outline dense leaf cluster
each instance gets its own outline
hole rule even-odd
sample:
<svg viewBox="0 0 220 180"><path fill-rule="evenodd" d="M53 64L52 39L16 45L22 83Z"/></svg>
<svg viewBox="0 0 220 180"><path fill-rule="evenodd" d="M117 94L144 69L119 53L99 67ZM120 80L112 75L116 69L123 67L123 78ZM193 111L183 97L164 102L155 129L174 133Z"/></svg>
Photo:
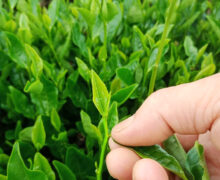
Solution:
<svg viewBox="0 0 220 180"><path fill-rule="evenodd" d="M151 91L165 87L193 81L210 75L218 71L219 67L218 61L220 50L220 2L216 0L183 0L179 1L175 0L75 0L71 2L67 0L52 0L47 8L41 0L0 0L0 179L17 180L27 179L34 180L53 180L58 177L62 180L87 179L111 179L107 173L104 161L105 155L108 150L107 143L112 127L120 121L134 113ZM189 163L196 159L196 166L192 171L178 163L175 156L168 146L167 152L158 146L136 149L140 156L155 158L163 157L176 164L177 170L166 168L185 178L184 172L191 171L189 177L195 174L202 174L200 160L203 156L203 151L201 146L196 144L187 157ZM156 156L150 154L149 148L155 148ZM167 8L174 3L171 11ZM151 78L154 73L156 78Z"/></svg>

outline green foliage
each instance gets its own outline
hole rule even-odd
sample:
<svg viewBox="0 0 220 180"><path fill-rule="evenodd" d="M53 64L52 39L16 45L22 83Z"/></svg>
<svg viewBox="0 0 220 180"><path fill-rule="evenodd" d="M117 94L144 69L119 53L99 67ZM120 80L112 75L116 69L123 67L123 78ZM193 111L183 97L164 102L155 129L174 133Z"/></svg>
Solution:
<svg viewBox="0 0 220 180"><path fill-rule="evenodd" d="M58 161L54 160L53 163L53 164L55 167L58 173L60 180L68 180L66 179L76 180L76 177L75 176L68 167L68 166Z"/></svg>
<svg viewBox="0 0 220 180"><path fill-rule="evenodd" d="M172 172L180 177L184 180L187 180L187 178L185 175L183 170L178 162L174 157L169 154L158 145L154 145L156 146L140 147L134 147L133 150L142 158L150 158L155 160L159 162L163 167Z"/></svg>
<svg viewBox="0 0 220 180"><path fill-rule="evenodd" d="M32 132L32 141L36 149L39 151L45 144L46 135L44 127L41 116L38 116L36 121L33 127Z"/></svg>
<svg viewBox="0 0 220 180"><path fill-rule="evenodd" d="M49 179L111 179L107 172L105 164L105 157L109 149L107 145L112 129L116 124L134 113L143 102L145 98L155 90L197 80L219 71L220 63L216 60L220 59L220 25L219 20L220 2L216 0L211 1L207 0L196 1L182 0L154 0L113 0L77 0L73 1L63 0L51 0L47 7L46 1L34 0L0 0L0 128L0 179L34 179L38 180ZM186 179L209 179L205 163L203 149L198 143L186 154L175 137L170 137L164 144L164 150L158 146L139 148L140 154L158 160L159 155L167 158L172 164L160 163L167 169ZM153 149L160 155L152 154Z"/></svg>
<svg viewBox="0 0 220 180"><path fill-rule="evenodd" d="M19 144L20 143L16 142L13 147L13 148L8 164L7 170L7 174L8 180L17 179L37 180L39 179L46 180L47 178L45 174L43 172L35 170L31 170L26 167L22 159L19 148Z"/></svg>

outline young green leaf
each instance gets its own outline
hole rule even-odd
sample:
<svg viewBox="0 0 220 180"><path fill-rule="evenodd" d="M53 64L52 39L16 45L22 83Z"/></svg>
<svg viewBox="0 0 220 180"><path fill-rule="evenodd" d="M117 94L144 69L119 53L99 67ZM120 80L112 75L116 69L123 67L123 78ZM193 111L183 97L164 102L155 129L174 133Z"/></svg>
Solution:
<svg viewBox="0 0 220 180"><path fill-rule="evenodd" d="M200 49L199 49L196 59L197 64L198 63L200 59L201 59L205 52L208 46L208 44L206 44Z"/></svg>
<svg viewBox="0 0 220 180"><path fill-rule="evenodd" d="M87 47L85 36L81 33L79 24L77 22L75 23L74 24L72 28L72 40L74 44L78 47L79 47L80 51L84 57L87 57L88 56L88 52Z"/></svg>
<svg viewBox="0 0 220 180"><path fill-rule="evenodd" d="M206 56L202 62L201 66L201 70L198 72L194 78L194 80L197 80L213 74L215 72L216 68L215 63L214 65L213 56L211 52L208 56Z"/></svg>
<svg viewBox="0 0 220 180"><path fill-rule="evenodd" d="M8 180L22 179L31 180L46 180L48 179L46 175L41 171L35 170L31 170L27 169L27 168L24 163L21 156L19 147L19 143L17 142L16 142L13 147L13 148L8 164L7 170Z"/></svg>
<svg viewBox="0 0 220 180"><path fill-rule="evenodd" d="M45 145L46 135L43 122L41 116L38 116L32 130L32 141L35 147L38 151Z"/></svg>
<svg viewBox="0 0 220 180"><path fill-rule="evenodd" d="M76 60L78 67L79 74L83 77L83 79L89 83L90 79L90 71L87 65L80 59L76 57Z"/></svg>
<svg viewBox="0 0 220 180"><path fill-rule="evenodd" d="M5 33L8 40L8 43L9 55L13 61L23 68L27 68L28 66L28 59L25 51L25 47L23 45L14 34L8 32L6 33Z"/></svg>
<svg viewBox="0 0 220 180"><path fill-rule="evenodd" d="M50 116L51 110L54 108L58 108L58 89L52 81L47 78L47 77L42 74L40 80L43 85L43 89L41 93L31 93L31 100L36 107L37 112L35 113L40 114L41 114L45 115Z"/></svg>
<svg viewBox="0 0 220 180"><path fill-rule="evenodd" d="M105 62L107 57L107 50L104 44L99 50L98 57L101 62Z"/></svg>
<svg viewBox="0 0 220 180"><path fill-rule="evenodd" d="M208 20L214 32L220 41L220 28L216 21L215 22L215 18L214 20L211 16L206 16L206 17Z"/></svg>
<svg viewBox="0 0 220 180"><path fill-rule="evenodd" d="M106 16L107 21L111 21L118 13L118 9L115 3L113 2L107 2L106 6L107 4L107 18Z"/></svg>
<svg viewBox="0 0 220 180"><path fill-rule="evenodd" d="M28 93L32 93L39 94L41 93L43 89L43 85L38 78L37 80L36 80L33 82L27 81L27 82L24 88L24 92Z"/></svg>
<svg viewBox="0 0 220 180"><path fill-rule="evenodd" d="M193 42L191 38L188 36L187 35L184 41L184 46L186 55L190 57L196 57L198 52L197 48L195 47Z"/></svg>
<svg viewBox="0 0 220 180"><path fill-rule="evenodd" d="M86 112L82 111L80 113L81 118L84 131L88 134L87 135L98 140L100 144L102 140L102 138L101 134L99 130L96 126L91 123L91 120L89 116Z"/></svg>
<svg viewBox="0 0 220 180"><path fill-rule="evenodd" d="M53 164L57 171L60 179L63 180L71 180L69 179L73 180L76 180L76 176L74 174L68 167L68 166L58 161L54 160L53 163Z"/></svg>
<svg viewBox="0 0 220 180"><path fill-rule="evenodd" d="M11 100L14 106L16 112L17 112L24 115L25 117L29 118L33 118L34 116L34 111L33 107L29 105L29 101L27 97L20 91L14 87L13 86L9 86L9 88Z"/></svg>
<svg viewBox="0 0 220 180"><path fill-rule="evenodd" d="M110 96L107 89L105 85L96 73L92 69L91 73L92 87L93 97L93 101L96 107L102 116L105 116L107 113L109 104L109 100Z"/></svg>
<svg viewBox="0 0 220 180"><path fill-rule="evenodd" d="M92 28L95 22L95 13L90 12L88 9L84 8L78 8L79 13L80 13L86 22L90 30L90 34L92 29Z"/></svg>
<svg viewBox="0 0 220 180"><path fill-rule="evenodd" d="M32 61L31 70L35 78L38 78L42 72L43 68L43 61L37 53L30 45L26 44L25 46L26 52L31 60Z"/></svg>
<svg viewBox="0 0 220 180"><path fill-rule="evenodd" d="M61 121L59 115L54 107L51 112L51 116L50 117L51 123L55 129L59 132L61 127Z"/></svg>
<svg viewBox="0 0 220 180"><path fill-rule="evenodd" d="M55 174L50 165L48 161L43 155L38 152L35 154L34 161L33 170L37 170L41 171L45 173L48 179L49 180L55 180Z"/></svg>
<svg viewBox="0 0 220 180"><path fill-rule="evenodd" d="M76 107L85 108L87 103L86 91L87 93L86 89L83 88L81 84L77 82L78 80L78 71L75 71L73 74L69 75L69 76L66 83L67 89L67 95L69 96L73 103Z"/></svg>
<svg viewBox="0 0 220 180"><path fill-rule="evenodd" d="M53 0L50 4L48 8L48 14L51 20L51 24L50 28L52 28L59 16L59 10L61 2L60 0Z"/></svg>
<svg viewBox="0 0 220 180"><path fill-rule="evenodd" d="M134 73L132 73L132 71L130 69L122 67L122 68L117 69L116 72L117 75L120 80L127 85L130 85L134 83Z"/></svg>
<svg viewBox="0 0 220 180"><path fill-rule="evenodd" d="M20 131L19 134L19 140L23 141L32 142L32 133L33 127L31 126L32 127L27 127Z"/></svg>
<svg viewBox="0 0 220 180"><path fill-rule="evenodd" d="M8 0L9 5L11 10L13 10L16 5L18 0Z"/></svg>
<svg viewBox="0 0 220 180"><path fill-rule="evenodd" d="M122 89L121 89L114 94L113 94L111 98L111 102L116 101L118 104L118 106L122 105L132 94L136 89L138 86L138 84L135 84L131 85Z"/></svg>

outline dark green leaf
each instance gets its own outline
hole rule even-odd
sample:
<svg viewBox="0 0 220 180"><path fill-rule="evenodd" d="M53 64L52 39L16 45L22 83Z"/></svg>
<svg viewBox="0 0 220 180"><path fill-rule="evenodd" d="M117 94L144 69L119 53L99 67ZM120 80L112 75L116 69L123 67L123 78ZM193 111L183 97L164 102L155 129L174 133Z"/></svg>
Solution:
<svg viewBox="0 0 220 180"><path fill-rule="evenodd" d="M117 69L116 73L120 80L123 80L121 81L127 85L130 85L134 83L134 75L130 69L122 67L122 68Z"/></svg>
<svg viewBox="0 0 220 180"><path fill-rule="evenodd" d="M172 172L184 180L188 180L187 179L185 175L183 170L178 162L174 157L170 155L158 145L153 145L155 146L137 147L131 148L142 158L149 158L153 159L161 164L163 167Z"/></svg>
<svg viewBox="0 0 220 180"><path fill-rule="evenodd" d="M117 102L119 106L123 104L132 94L138 86L138 84L134 84L132 85L131 85L125 88L121 89L114 94L112 95L111 100L112 102L115 101Z"/></svg>
<svg viewBox="0 0 220 180"><path fill-rule="evenodd" d="M71 147L67 149L65 164L70 168L75 175L76 175L77 179L86 179L86 177L90 175L90 176L95 174L95 169L93 161L88 157L81 151L77 148L73 147ZM81 163L76 163L76 162L80 162Z"/></svg>
<svg viewBox="0 0 220 180"><path fill-rule="evenodd" d="M53 164L55 167L58 173L60 179L63 180L71 180L69 179L73 180L76 180L76 177L70 169L64 164L58 161L55 160L54 159Z"/></svg>
<svg viewBox="0 0 220 180"><path fill-rule="evenodd" d="M193 148L187 153L187 161L191 170L191 171L194 176L196 180L201 180L205 179L208 180L210 179L209 174L207 168L206 161L205 163L204 151L203 147L197 142L195 142L195 144Z"/></svg>
<svg viewBox="0 0 220 180"><path fill-rule="evenodd" d="M117 103L118 102L113 102L111 106L110 107L108 114L107 120L108 124L108 128L109 132L110 133L113 127L117 124L118 124L119 120L118 116Z"/></svg>
<svg viewBox="0 0 220 180"><path fill-rule="evenodd" d="M170 137L165 141L163 142L163 146L166 151L172 156L176 158L176 159L179 163L183 170L186 176L189 180L193 180L194 178L187 163L187 157L186 153L176 136L177 135L174 135Z"/></svg>

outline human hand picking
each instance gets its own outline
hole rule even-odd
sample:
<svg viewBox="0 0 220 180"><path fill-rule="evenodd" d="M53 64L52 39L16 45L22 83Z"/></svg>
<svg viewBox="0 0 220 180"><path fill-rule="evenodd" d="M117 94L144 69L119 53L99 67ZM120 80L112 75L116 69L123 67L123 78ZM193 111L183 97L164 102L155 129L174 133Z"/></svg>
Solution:
<svg viewBox="0 0 220 180"><path fill-rule="evenodd" d="M133 116L114 127L111 134L113 139L123 145L128 146L148 146L156 144L160 144L170 136L175 133L178 137L182 145L187 152L194 144L197 139L204 147L207 164L211 180L220 180L220 90L220 73L212 76L190 83L163 89L157 91L147 98L143 104ZM176 177L168 173L160 164L153 160L149 159L142 159L132 151L115 143L111 138L109 144L111 151L107 156L106 161L109 172L114 178L121 180L127 180L131 179L136 180L158 180L179 179Z"/></svg>

